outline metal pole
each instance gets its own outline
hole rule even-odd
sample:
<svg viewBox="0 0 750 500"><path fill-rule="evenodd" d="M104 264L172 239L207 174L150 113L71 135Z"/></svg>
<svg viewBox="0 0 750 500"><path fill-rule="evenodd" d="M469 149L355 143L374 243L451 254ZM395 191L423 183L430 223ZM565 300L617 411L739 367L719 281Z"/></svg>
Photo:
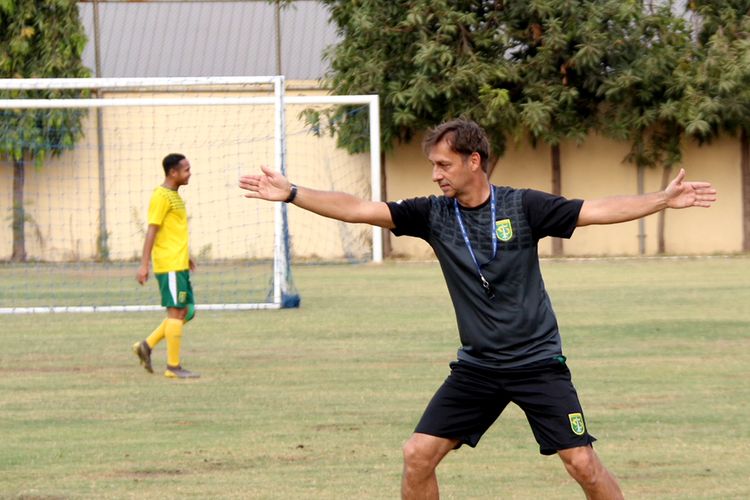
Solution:
<svg viewBox="0 0 750 500"><path fill-rule="evenodd" d="M380 124L379 101L379 96L375 95L369 105L370 121L370 142L371 184L372 188L371 197L372 201L381 202L382 198L381 171ZM383 259L383 235L384 229L376 226L373 230L372 236L373 242L372 254L373 262L380 263Z"/></svg>
<svg viewBox="0 0 750 500"><path fill-rule="evenodd" d="M274 303L281 305L286 287L289 254L288 243L285 233L288 229L287 224L287 205L282 202L276 202L274 211L275 219L274 270L274 281L273 285ZM274 135L275 153L275 169L286 176L285 150L284 95L284 77L278 76L274 86L275 110L275 131Z"/></svg>
<svg viewBox="0 0 750 500"><path fill-rule="evenodd" d="M276 74L280 76L282 75L281 42L281 9L280 0L275 0L275 32L276 54Z"/></svg>

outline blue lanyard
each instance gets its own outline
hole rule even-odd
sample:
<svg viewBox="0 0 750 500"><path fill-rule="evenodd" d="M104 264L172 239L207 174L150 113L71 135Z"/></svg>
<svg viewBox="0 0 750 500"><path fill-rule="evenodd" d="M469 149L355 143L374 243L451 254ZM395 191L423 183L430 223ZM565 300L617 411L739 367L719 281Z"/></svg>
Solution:
<svg viewBox="0 0 750 500"><path fill-rule="evenodd" d="M482 267L490 263L496 257L497 251L497 243L495 223L496 213L496 205L494 189L490 184L491 198L491 217L490 221L491 225L491 236L493 252L491 257L488 261L481 265L479 263L474 252L464 225L456 198L454 198L454 209L457 221L461 231L465 244L474 263L481 281L483 287L488 296L493 294L491 286L482 273Z"/></svg>

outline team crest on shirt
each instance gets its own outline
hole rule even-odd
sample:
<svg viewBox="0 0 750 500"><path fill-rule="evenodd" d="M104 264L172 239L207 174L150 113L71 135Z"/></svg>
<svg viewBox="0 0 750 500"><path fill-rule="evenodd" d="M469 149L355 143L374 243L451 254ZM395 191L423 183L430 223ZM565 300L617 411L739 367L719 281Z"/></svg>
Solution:
<svg viewBox="0 0 750 500"><path fill-rule="evenodd" d="M499 240L505 242L510 241L513 237L513 232L511 220L507 218L500 220L496 220L495 224L496 228L496 235Z"/></svg>
<svg viewBox="0 0 750 500"><path fill-rule="evenodd" d="M583 435L585 431L585 426L583 418L581 413L572 413L568 415L572 431L577 435Z"/></svg>

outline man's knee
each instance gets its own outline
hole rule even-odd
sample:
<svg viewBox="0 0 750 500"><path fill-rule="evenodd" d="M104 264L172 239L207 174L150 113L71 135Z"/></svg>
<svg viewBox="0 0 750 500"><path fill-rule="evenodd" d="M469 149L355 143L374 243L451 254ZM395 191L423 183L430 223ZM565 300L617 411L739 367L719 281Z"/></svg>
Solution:
<svg viewBox="0 0 750 500"><path fill-rule="evenodd" d="M592 448L589 446L561 451L559 454L569 474L581 484L592 485L601 480L602 476L605 471L603 465Z"/></svg>
<svg viewBox="0 0 750 500"><path fill-rule="evenodd" d="M182 308L168 307L167 310L167 316L171 319L176 319L184 321L187 313L188 312L187 308Z"/></svg>
<svg viewBox="0 0 750 500"><path fill-rule="evenodd" d="M402 448L404 462L408 467L422 468L426 467L429 462L429 453L427 449L427 446L418 439L413 436L405 442Z"/></svg>
<svg viewBox="0 0 750 500"><path fill-rule="evenodd" d="M423 434L415 433L405 442L402 448L405 468L409 471L414 472L420 472L426 474L432 473L442 459L455 445L455 441L436 437Z"/></svg>

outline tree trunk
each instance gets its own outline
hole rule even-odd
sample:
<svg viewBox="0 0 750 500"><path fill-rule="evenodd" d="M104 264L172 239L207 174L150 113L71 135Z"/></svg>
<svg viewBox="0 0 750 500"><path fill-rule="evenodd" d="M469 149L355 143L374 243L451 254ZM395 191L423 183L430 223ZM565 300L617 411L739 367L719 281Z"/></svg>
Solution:
<svg viewBox="0 0 750 500"><path fill-rule="evenodd" d="M658 218L657 239L658 245L657 252L660 256L666 253L665 230L665 224L666 210L663 210L658 213ZM671 165L665 165L662 172L661 187L660 185L661 190L666 189L671 179L672 169Z"/></svg>
<svg viewBox="0 0 750 500"><path fill-rule="evenodd" d="M639 255L645 255L646 249L645 218L642 217L638 219L638 241ZM637 194L641 195L645 193L645 165L637 165Z"/></svg>
<svg viewBox="0 0 750 500"><path fill-rule="evenodd" d="M747 252L750 251L750 138L747 130L743 129L741 133L741 174L742 196L743 243L742 244L743 251Z"/></svg>
<svg viewBox="0 0 750 500"><path fill-rule="evenodd" d="M551 176L552 194L561 196L561 172L560 149L559 143L551 146ZM563 240L560 238L552 238L552 255L558 257L563 255Z"/></svg>
<svg viewBox="0 0 750 500"><path fill-rule="evenodd" d="M24 197L25 167L23 159L13 161L13 198L12 221L12 233L13 237L11 261L16 262L23 262L26 260L25 237L25 220Z"/></svg>

